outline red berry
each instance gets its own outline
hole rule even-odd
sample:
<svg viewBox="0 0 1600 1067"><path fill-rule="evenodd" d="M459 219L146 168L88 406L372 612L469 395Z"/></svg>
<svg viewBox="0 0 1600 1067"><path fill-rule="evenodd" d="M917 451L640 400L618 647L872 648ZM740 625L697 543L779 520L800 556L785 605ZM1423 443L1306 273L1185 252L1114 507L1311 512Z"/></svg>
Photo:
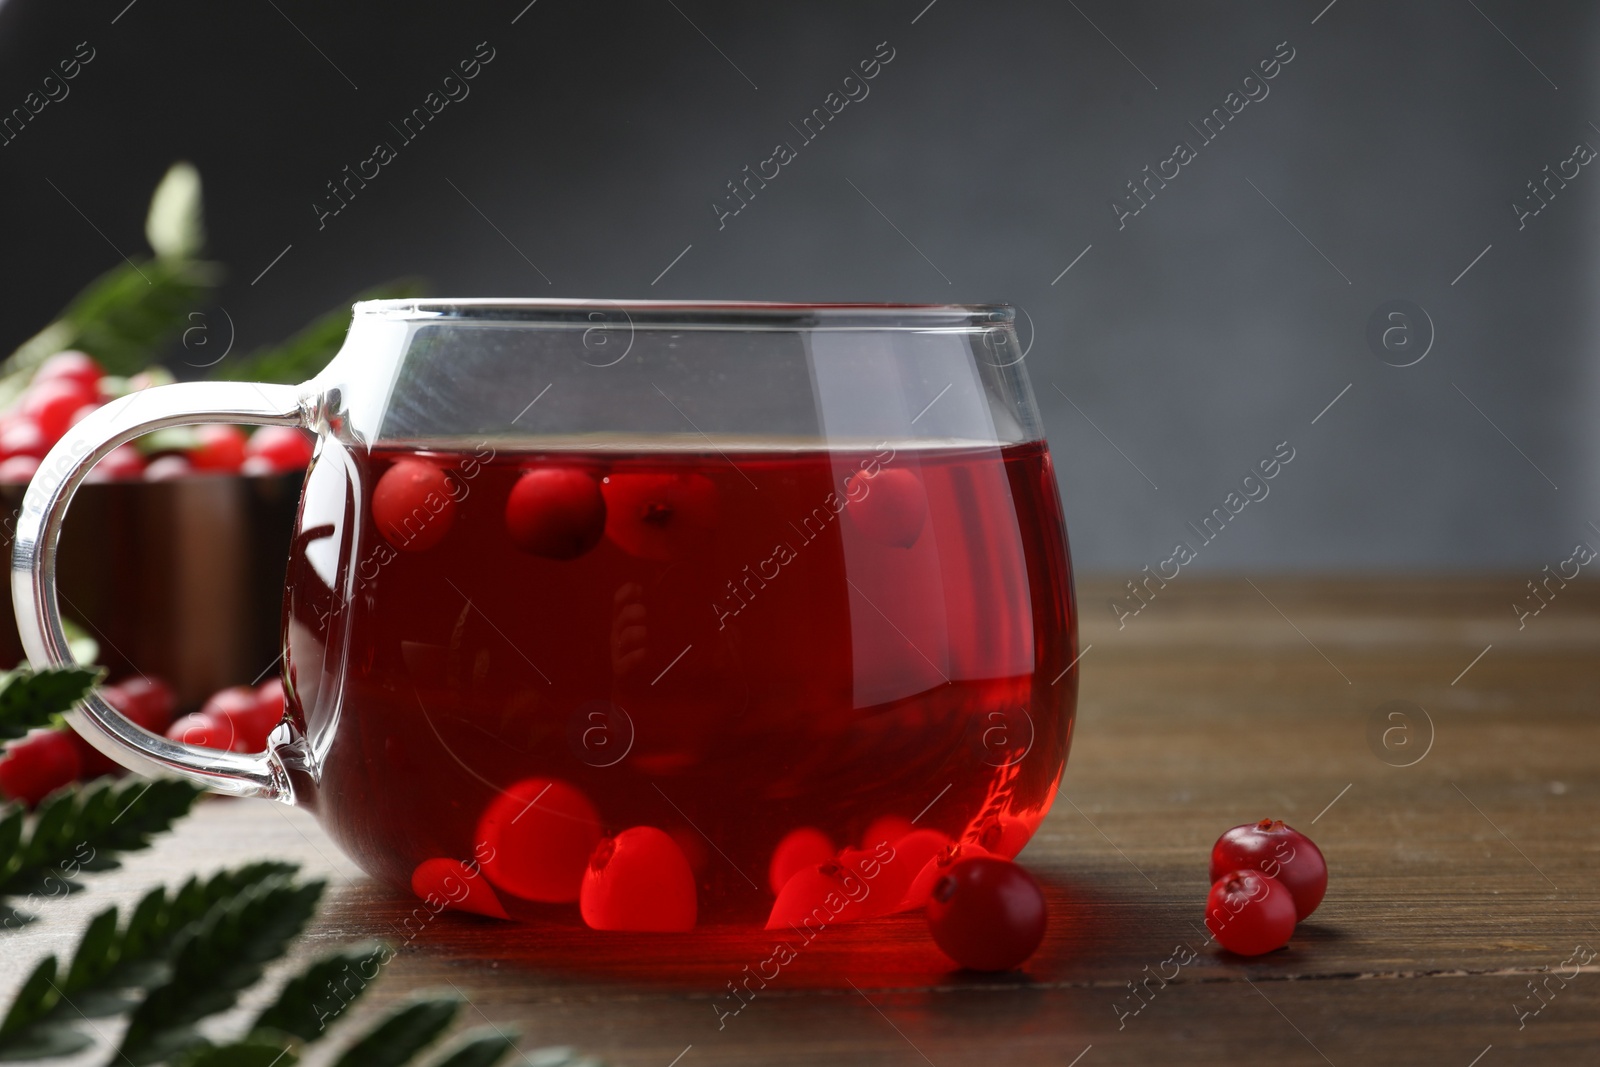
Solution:
<svg viewBox="0 0 1600 1067"><path fill-rule="evenodd" d="M248 461L266 460L270 470L284 472L305 469L311 460L314 450L312 437L304 431L292 426L266 426L257 430L249 439L247 446Z"/></svg>
<svg viewBox="0 0 1600 1067"><path fill-rule="evenodd" d="M171 721L176 701L171 688L161 681L141 676L136 676L118 684L102 686L98 694L117 711L137 725L153 733L162 734ZM78 751L81 767L79 776L85 780L122 771L121 765L102 753L74 731L72 735Z"/></svg>
<svg viewBox="0 0 1600 1067"><path fill-rule="evenodd" d="M247 686L232 686L214 693L203 705L199 712L234 720L247 717L255 711L258 702L255 691Z"/></svg>
<svg viewBox="0 0 1600 1067"><path fill-rule="evenodd" d="M773 851L769 864L768 874L769 886L775 895L779 894L791 876L803 869L829 862L834 858L836 850L832 840L822 831L812 827L802 827L792 830L783 837Z"/></svg>
<svg viewBox="0 0 1600 1067"><path fill-rule="evenodd" d="M271 717L274 722L281 720L285 707L285 694L281 678L275 677L257 687L256 696L262 715Z"/></svg>
<svg viewBox="0 0 1600 1067"><path fill-rule="evenodd" d="M499 919L509 919L509 916L492 888L477 869L470 869L460 861L443 858L433 858L425 861L416 868L411 879L411 888L419 898L427 900L431 897L444 902L444 907L451 907Z"/></svg>
<svg viewBox="0 0 1600 1067"><path fill-rule="evenodd" d="M446 536L454 522L457 504L451 493L451 479L444 470L429 462L418 459L402 459L393 463L378 480L371 497L371 515L380 533L395 547L408 551L421 552L434 547Z"/></svg>
<svg viewBox="0 0 1600 1067"><path fill-rule="evenodd" d="M196 470L230 473L238 471L244 462L246 451L246 439L244 433L234 425L208 424L196 428L195 433L197 444L186 453L190 463Z"/></svg>
<svg viewBox="0 0 1600 1067"><path fill-rule="evenodd" d="M146 463L141 453L132 444L125 444L116 447L92 468L85 481L101 482L139 479L145 473Z"/></svg>
<svg viewBox="0 0 1600 1067"><path fill-rule="evenodd" d="M707 543L717 521L717 490L712 480L698 474L637 473L611 475L603 479L601 489L606 506L605 535L631 556L664 561L678 558Z"/></svg>
<svg viewBox="0 0 1600 1067"><path fill-rule="evenodd" d="M903 816L890 814L881 816L870 822L861 837L861 847L869 849L881 842L887 842L892 845L901 838L915 831L916 827L911 821Z"/></svg>
<svg viewBox="0 0 1600 1067"><path fill-rule="evenodd" d="M671 836L653 826L634 827L600 843L589 862L580 891L580 911L585 923L593 929L620 931L683 932L694 928L698 916L695 877L685 856Z"/></svg>
<svg viewBox="0 0 1600 1067"><path fill-rule="evenodd" d="M212 695L202 707L199 713L229 723L234 731L233 750L244 752L259 752L266 748L268 736L281 719L281 704L275 709L269 704L263 704L255 690L246 686L235 686L220 691Z"/></svg>
<svg viewBox="0 0 1600 1067"><path fill-rule="evenodd" d="M74 381L84 390L93 392L103 376L103 370L93 358L79 351L67 350L58 353L46 359L35 372L32 381L34 385L45 381L63 379Z"/></svg>
<svg viewBox="0 0 1600 1067"><path fill-rule="evenodd" d="M886 859L882 859L880 872L875 879L873 892L877 902L876 913L885 914L922 906L926 899L926 893L915 902L908 902L906 898L919 874L952 844L951 839L940 830L922 829L905 834L888 846ZM886 839L880 837L875 841L867 839L862 851L880 858L884 856ZM840 858L847 863L852 855L847 852Z"/></svg>
<svg viewBox="0 0 1600 1067"><path fill-rule="evenodd" d="M46 440L52 443L64 434L78 409L95 401L96 393L71 379L55 379L33 384L23 395L20 412L35 423Z"/></svg>
<svg viewBox="0 0 1600 1067"><path fill-rule="evenodd" d="M85 404L78 408L71 416L68 423L69 428L78 424L103 405L98 400Z"/></svg>
<svg viewBox="0 0 1600 1067"><path fill-rule="evenodd" d="M0 462L0 483L7 484L26 485L36 473L41 462L38 458L26 455L13 455Z"/></svg>
<svg viewBox="0 0 1600 1067"><path fill-rule="evenodd" d="M172 723L168 728L165 735L168 739L200 747L229 751L234 750L237 735L233 722L210 714L193 713L183 716Z"/></svg>
<svg viewBox="0 0 1600 1067"><path fill-rule="evenodd" d="M9 745L0 759L0 795L33 807L51 793L77 779L81 772L78 752L70 732L53 728L34 730L24 738Z"/></svg>
<svg viewBox="0 0 1600 1067"><path fill-rule="evenodd" d="M875 846L859 849L845 849L840 852L836 862L840 866L856 874L869 889L862 901L862 918L872 918L893 913L901 909L901 900L918 869L903 861L899 848L884 841L879 841Z"/></svg>
<svg viewBox="0 0 1600 1067"><path fill-rule="evenodd" d="M879 469L875 474L862 470L846 481L847 510L852 521L868 538L887 545L909 548L916 542L926 522L927 504L925 491L919 478L911 470L895 469Z"/></svg>
<svg viewBox="0 0 1600 1067"><path fill-rule="evenodd" d="M989 853L1009 859L1015 858L1033 835L1027 821L1007 815L995 815L985 820L978 833L978 843Z"/></svg>
<svg viewBox="0 0 1600 1067"><path fill-rule="evenodd" d="M1303 920L1318 907L1326 891L1328 874L1325 859L1315 843L1280 820L1263 819L1258 822L1243 824L1226 831L1213 846L1210 862L1210 877L1214 882L1227 872L1237 870L1258 870L1282 883L1293 899L1298 919Z"/></svg>
<svg viewBox="0 0 1600 1067"><path fill-rule="evenodd" d="M965 859L989 855L986 849L975 843L952 843L946 838L944 845L925 861L913 878L902 900L901 908L923 907L928 900L935 884L957 863Z"/></svg>
<svg viewBox="0 0 1600 1067"><path fill-rule="evenodd" d="M589 860L600 838L599 817L586 796L573 786L555 779L530 778L510 786L490 803L478 823L476 838L484 872L495 886L523 899L561 904L578 899Z"/></svg>
<svg viewBox="0 0 1600 1067"><path fill-rule="evenodd" d="M13 412L0 419L0 459L18 455L27 455L42 459L49 450L50 443L33 420L22 414Z"/></svg>
<svg viewBox="0 0 1600 1067"><path fill-rule="evenodd" d="M1280 948L1288 943L1296 923L1296 911L1293 899L1281 883L1256 870L1244 869L1223 874L1211 888L1207 902L1206 925L1218 942L1225 948L1240 955L1255 956Z"/></svg>
<svg viewBox="0 0 1600 1067"><path fill-rule="evenodd" d="M928 926L937 946L959 965L977 971L1002 971L1016 968L1026 961L1041 944L1047 925L1047 909L1044 895L1036 880L1018 864L994 857L978 856L958 862L935 883L926 908Z"/></svg>
<svg viewBox="0 0 1600 1067"><path fill-rule="evenodd" d="M869 917L865 904L873 890L857 871L833 860L797 871L791 875L778 895L764 928L769 930L792 929L813 934L831 924L857 921Z"/></svg>
<svg viewBox="0 0 1600 1067"><path fill-rule="evenodd" d="M159 482L182 480L190 476L194 471L188 459L180 455L164 455L150 462L143 472L144 481Z"/></svg>
<svg viewBox="0 0 1600 1067"><path fill-rule="evenodd" d="M509 493L505 510L506 529L517 547L532 554L558 560L568 560L583 555L596 545L604 534L606 523L606 504L595 478L584 469L568 467L552 467L528 471L522 474Z"/></svg>
<svg viewBox="0 0 1600 1067"><path fill-rule="evenodd" d="M137 675L105 688L103 694L120 693L120 699L106 694L106 700L127 717L145 729L157 733L164 731L172 720L177 704L176 694L171 686L163 680L151 676Z"/></svg>
<svg viewBox="0 0 1600 1067"><path fill-rule="evenodd" d="M85 781L121 771L121 765L102 753L74 730L70 731L78 755L80 767L79 777ZM131 703L117 687L107 685L99 689L99 695L116 710L127 716L125 706Z"/></svg>
<svg viewBox="0 0 1600 1067"><path fill-rule="evenodd" d="M103 776L117 773L122 769L120 765L98 750L74 730L68 729L77 755L79 765L78 778L87 781Z"/></svg>

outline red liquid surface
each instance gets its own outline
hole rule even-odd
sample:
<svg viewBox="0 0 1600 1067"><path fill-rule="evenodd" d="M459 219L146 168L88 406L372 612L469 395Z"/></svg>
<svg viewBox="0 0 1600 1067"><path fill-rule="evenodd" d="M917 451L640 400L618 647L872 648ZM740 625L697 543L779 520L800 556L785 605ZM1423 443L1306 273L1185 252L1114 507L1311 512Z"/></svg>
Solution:
<svg viewBox="0 0 1600 1067"><path fill-rule="evenodd" d="M285 752L297 789L347 851L371 873L406 888L425 860L483 857L483 813L526 779L555 780L588 798L605 836L643 825L667 832L693 869L700 923L762 924L775 900L767 876L777 843L801 826L821 830L837 848L859 848L873 820L891 816L1010 857L1026 843L1053 801L1068 750L1076 695L1076 627L1060 502L1045 445L685 452L345 451L329 443L309 477L289 572L286 617L291 712L305 736L303 753ZM606 535L573 559L550 559L519 548L507 528L507 496L526 470L581 467L601 483L607 506ZM449 474L448 532L382 529L372 520L372 489L392 464L422 457ZM502 882L495 893L512 918L577 920L578 905L525 901ZM850 482L865 467L898 474Z"/></svg>

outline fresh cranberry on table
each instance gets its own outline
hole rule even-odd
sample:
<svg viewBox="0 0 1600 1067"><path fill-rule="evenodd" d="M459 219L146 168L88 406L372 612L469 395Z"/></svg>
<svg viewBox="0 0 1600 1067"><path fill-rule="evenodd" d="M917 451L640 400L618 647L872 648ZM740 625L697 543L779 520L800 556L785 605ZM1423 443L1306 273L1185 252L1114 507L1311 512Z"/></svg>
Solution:
<svg viewBox="0 0 1600 1067"><path fill-rule="evenodd" d="M158 733L165 730L172 720L177 704L176 694L171 686L163 680L151 676L138 675L125 679L113 686L104 687L112 694L105 698L128 718L147 730Z"/></svg>
<svg viewBox="0 0 1600 1067"><path fill-rule="evenodd" d="M144 469L143 477L146 482L161 482L183 480L191 476L194 470L189 460L181 455L163 455L150 462Z"/></svg>
<svg viewBox="0 0 1600 1067"><path fill-rule="evenodd" d="M559 560L573 559L586 553L600 541L606 529L606 504L598 483L588 471L571 467L551 467L524 472L510 491L505 510L506 529L512 540L520 549L534 555Z"/></svg>
<svg viewBox="0 0 1600 1067"><path fill-rule="evenodd" d="M0 459L18 455L26 455L42 459L48 451L50 444L35 421L19 412L10 412L0 417Z"/></svg>
<svg viewBox="0 0 1600 1067"><path fill-rule="evenodd" d="M27 455L14 455L0 461L0 484L27 485L37 471L41 463L38 458Z"/></svg>
<svg viewBox="0 0 1600 1067"><path fill-rule="evenodd" d="M244 752L258 752L266 749L268 736L281 719L282 701L262 700L258 691L247 686L233 686L213 694L201 708L199 714L225 721L233 727L233 750Z"/></svg>
<svg viewBox="0 0 1600 1067"><path fill-rule="evenodd" d="M55 354L44 361L35 372L32 381L33 385L52 380L67 380L75 382L85 391L93 393L104 375L101 367L93 358L82 352L67 350Z"/></svg>
<svg viewBox="0 0 1600 1067"><path fill-rule="evenodd" d="M192 713L179 718L168 727L165 735L168 739L200 747L229 751L234 749L238 736L234 723L224 718L212 714Z"/></svg>
<svg viewBox="0 0 1600 1067"><path fill-rule="evenodd" d="M140 727L159 735L163 734L171 722L177 699L170 686L158 679L144 676L134 676L119 683L100 687L99 695L118 712ZM103 754L75 731L68 727L67 732L73 740L80 759L80 777L86 780L121 771L121 766Z"/></svg>
<svg viewBox="0 0 1600 1067"><path fill-rule="evenodd" d="M53 442L62 436L71 423L73 415L82 407L95 401L96 394L72 379L57 379L34 384L21 396L20 413L34 422L46 440Z"/></svg>
<svg viewBox="0 0 1600 1067"><path fill-rule="evenodd" d="M82 772L78 751L72 738L64 731L54 728L44 728L32 732L22 739L11 743L0 757L0 796L33 806L56 790L76 780Z"/></svg>
<svg viewBox="0 0 1600 1067"><path fill-rule="evenodd" d="M1258 870L1282 883L1293 899L1298 919L1303 920L1318 907L1326 891L1328 875L1325 859L1315 844L1303 834L1286 825L1282 820L1263 819L1258 822L1239 825L1225 832L1214 845L1210 861L1210 877L1214 882L1227 872L1244 869Z"/></svg>
<svg viewBox="0 0 1600 1067"><path fill-rule="evenodd" d="M266 426L255 431L250 437L246 446L245 473L279 473L305 469L313 456L313 439L305 432L294 427L282 426Z"/></svg>
<svg viewBox="0 0 1600 1067"><path fill-rule="evenodd" d="M1208 895L1205 923L1219 944L1233 953L1248 956L1259 955L1285 946L1292 935L1296 920L1296 908L1290 893L1280 882L1255 869L1242 869L1226 873L1215 882Z"/></svg>
<svg viewBox="0 0 1600 1067"><path fill-rule="evenodd" d="M281 679L275 677L257 686L255 692L258 708L258 713L276 722L283 717L285 706L285 695Z"/></svg>
<svg viewBox="0 0 1600 1067"><path fill-rule="evenodd" d="M694 874L681 849L668 834L652 826L634 827L600 843L589 861L580 890L580 913L588 927L598 930L650 932L681 932L693 929L697 919L697 900Z"/></svg>
<svg viewBox="0 0 1600 1067"><path fill-rule="evenodd" d="M196 428L195 433L197 444L186 453L190 463L196 470L225 473L237 472L245 461L247 440L243 432L233 425L208 424Z"/></svg>
<svg viewBox="0 0 1600 1067"><path fill-rule="evenodd" d="M74 729L66 728L64 732L70 737L77 751L80 765L79 776L85 780L119 772L121 766L102 753ZM131 719L130 710L134 704L117 686L107 685L99 688L99 695L118 712ZM164 722L155 733L166 727Z"/></svg>
<svg viewBox="0 0 1600 1067"><path fill-rule="evenodd" d="M1035 879L1018 864L993 856L979 856L956 862L934 885L925 912L932 937L942 951L961 966L978 971L1002 971L1016 968L1026 961L1041 944L1047 925L1047 908L1042 890Z"/></svg>
<svg viewBox="0 0 1600 1067"><path fill-rule="evenodd" d="M137 448L130 444L124 444L113 449L91 469L85 480L89 482L100 482L134 480L141 478L146 473L146 461Z"/></svg>
<svg viewBox="0 0 1600 1067"><path fill-rule="evenodd" d="M451 478L443 469L425 460L408 458L396 461L378 480L371 497L371 515L381 535L393 545L405 551L421 552L432 548L445 538L454 522L457 504L451 493Z"/></svg>

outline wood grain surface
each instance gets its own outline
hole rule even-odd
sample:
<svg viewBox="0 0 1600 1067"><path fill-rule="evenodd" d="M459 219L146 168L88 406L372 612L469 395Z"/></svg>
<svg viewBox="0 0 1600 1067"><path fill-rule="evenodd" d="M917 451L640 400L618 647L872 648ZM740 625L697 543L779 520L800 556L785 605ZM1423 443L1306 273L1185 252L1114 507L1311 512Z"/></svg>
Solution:
<svg viewBox="0 0 1600 1067"><path fill-rule="evenodd" d="M1600 1062L1600 915L1594 881L1600 854L1600 585L1571 585L1521 627L1511 607L1532 575L1487 579L1179 579L1120 630L1106 603L1113 585L1089 580L1080 589L1084 647L1079 723L1061 797L1022 859L1046 883L1052 910L1047 942L1021 972L988 978L951 970L915 915L826 930L735 1016L726 988L772 951L761 932L713 928L682 936L596 935L577 926L514 927L445 913L409 934L398 924L416 903L370 881L345 860L306 814L263 802L209 801L179 831L71 899L36 905L44 921L0 939L0 992L9 995L41 952L67 950L88 913L158 883L254 857L289 857L331 882L325 905L296 958L354 938L385 937L400 950L361 1009L363 1016L417 988L454 987L473 996L470 1022L519 1026L524 1048L567 1043L616 1065L1022 1065L1201 1064L1576 1064ZM1202 923L1209 846L1223 828L1265 815L1280 816L1315 837L1331 866L1327 900L1285 950L1247 962L1208 946ZM1573 971L1579 945L1593 961Z"/></svg>

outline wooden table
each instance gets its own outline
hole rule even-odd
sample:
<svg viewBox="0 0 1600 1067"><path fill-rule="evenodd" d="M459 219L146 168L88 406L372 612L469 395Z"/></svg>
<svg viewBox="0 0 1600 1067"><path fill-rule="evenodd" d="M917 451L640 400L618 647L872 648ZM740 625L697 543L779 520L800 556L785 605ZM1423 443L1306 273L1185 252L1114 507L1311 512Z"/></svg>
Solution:
<svg viewBox="0 0 1600 1067"><path fill-rule="evenodd" d="M511 927L445 914L408 941L396 924L414 905L361 876L302 813L258 802L208 802L181 830L116 873L92 877L93 891L48 907L45 921L0 941L0 989L9 994L36 955L76 938L74 917L195 870L262 856L291 857L334 883L299 957L357 937L386 937L402 947L364 1011L423 986L455 986L471 994L482 1018L522 1027L524 1048L561 1042L630 1067L760 1064L986 1065L1233 1064L1576 1064L1600 1062L1600 911L1593 881L1600 861L1600 586L1569 586L1521 629L1511 608L1528 576L1461 580L1179 579L1120 631L1106 603L1112 583L1083 583L1083 680L1078 730L1061 799L1022 859L1046 882L1053 912L1047 941L1022 973L989 978L951 971L913 916L826 931L721 1030L712 1003L770 948L756 933L682 937L667 963L644 963L631 937ZM1208 848L1222 828L1270 813L1312 833L1332 868L1327 900L1285 950L1246 963L1207 946L1202 924ZM1136 1000L1131 985L1163 971L1180 945L1197 953L1168 983L1151 977ZM1594 960L1572 977L1575 946Z"/></svg>

